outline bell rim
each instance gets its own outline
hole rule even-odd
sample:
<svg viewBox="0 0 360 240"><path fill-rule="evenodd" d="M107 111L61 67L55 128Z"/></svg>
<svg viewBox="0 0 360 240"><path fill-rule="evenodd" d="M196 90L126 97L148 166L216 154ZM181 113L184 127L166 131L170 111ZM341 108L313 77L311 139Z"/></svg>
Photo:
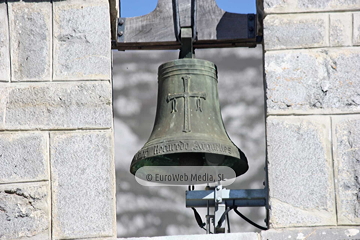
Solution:
<svg viewBox="0 0 360 240"><path fill-rule="evenodd" d="M247 159L243 152L239 149L237 149L239 153L240 157L235 157L223 154L217 154L227 157L227 160L234 160L235 162L238 166L238 168L233 168L229 166L228 167L232 168L235 172L237 177L241 175L242 175L248 171L249 167ZM184 153L189 153L191 152L177 152L178 153L173 153L144 158L136 160L133 159L130 166L130 172L134 175L136 174L137 170L144 166L142 166L135 169L134 168L138 163L146 161L154 157L164 157L164 158L169 155L172 155ZM191 153L198 154L205 154L205 152L192 152ZM180 166L178 165L155 165L158 166ZM221 165L221 164L217 166L228 166L226 165ZM202 165L200 166L206 166L206 164ZM217 153L212 153L215 154ZM146 166L148 165L143 165Z"/></svg>
<svg viewBox="0 0 360 240"><path fill-rule="evenodd" d="M132 160L130 167L130 172L135 175L137 169L133 169L138 163L146 161L152 158L168 157L169 155L184 154L192 153L197 154L203 154L208 153L220 155L225 156L227 160L231 159L235 160L234 164L240 166L239 169L234 169L236 176L244 174L248 169L248 163L247 159L245 155L231 140L229 141L223 140L225 141L218 140L216 141L206 140L200 137L199 138L194 137L190 138L182 138L175 140L161 140L155 139L151 141L146 143L135 155ZM177 143L182 143L182 149L169 149L172 145ZM162 148L158 147L157 151L154 147L161 145ZM168 146L167 151L166 146Z"/></svg>

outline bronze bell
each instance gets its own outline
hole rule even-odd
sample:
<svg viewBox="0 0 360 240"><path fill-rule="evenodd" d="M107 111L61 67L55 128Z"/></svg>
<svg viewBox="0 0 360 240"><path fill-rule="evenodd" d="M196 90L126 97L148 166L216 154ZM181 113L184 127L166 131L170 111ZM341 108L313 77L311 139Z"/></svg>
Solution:
<svg viewBox="0 0 360 240"><path fill-rule="evenodd" d="M230 140L225 129L221 115L217 87L217 70L216 65L211 62L198 59L185 58L168 62L161 65L158 70L158 92L157 109L154 127L150 137L141 150L139 150L133 159L130 168L130 173L135 174L138 169L144 166L201 166L214 165L231 167L235 172L237 176L245 173L248 169L247 159L243 152Z"/></svg>

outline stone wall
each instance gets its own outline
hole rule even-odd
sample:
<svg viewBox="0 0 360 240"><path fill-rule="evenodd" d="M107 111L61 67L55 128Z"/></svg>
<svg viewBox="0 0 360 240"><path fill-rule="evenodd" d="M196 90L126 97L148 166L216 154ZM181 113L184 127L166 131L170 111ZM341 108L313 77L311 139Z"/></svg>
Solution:
<svg viewBox="0 0 360 240"><path fill-rule="evenodd" d="M360 80L360 1L328 0L315 1L305 0L291 0L287 1L271 0L263 0L265 17L263 22L264 38L264 68L267 114L267 156L270 216L270 227L274 229L296 227L333 226L360 226ZM272 233L263 233L270 238ZM283 230L290 234L291 230Z"/></svg>
<svg viewBox="0 0 360 240"><path fill-rule="evenodd" d="M57 239L104 238L116 236L113 146L112 91L111 75L110 20L108 0L27 1L0 1L0 239Z"/></svg>

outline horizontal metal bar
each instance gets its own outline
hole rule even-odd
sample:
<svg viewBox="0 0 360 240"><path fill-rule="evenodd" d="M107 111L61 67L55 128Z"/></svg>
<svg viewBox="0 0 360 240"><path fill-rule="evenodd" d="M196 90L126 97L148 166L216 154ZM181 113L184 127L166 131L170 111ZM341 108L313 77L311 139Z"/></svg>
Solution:
<svg viewBox="0 0 360 240"><path fill-rule="evenodd" d="M222 189L222 198L228 206L265 206L267 199L267 189ZM186 207L207 207L207 205L211 206L215 206L215 194L214 190L197 190L195 191L186 191Z"/></svg>
<svg viewBox="0 0 360 240"><path fill-rule="evenodd" d="M266 206L266 200L264 199L257 199L253 200L225 200L226 205L229 207L259 207ZM208 200L204 201L205 200L193 200L191 201L186 201L186 206L187 208L194 207L202 207L206 208L207 206L211 207L215 207L215 201L210 201L209 199L209 205L208 202L207 204Z"/></svg>
<svg viewBox="0 0 360 240"><path fill-rule="evenodd" d="M267 193L266 189L222 189L222 198L226 200L229 199L243 200L254 199L266 199L267 195ZM190 201L193 200L213 200L214 198L214 190L198 190L194 191L186 191L186 199Z"/></svg>
<svg viewBox="0 0 360 240"><path fill-rule="evenodd" d="M112 49L116 49L120 51L131 50L176 50L181 48L181 44L177 42L167 42L149 43L145 42L131 43L117 43L113 42ZM242 47L256 47L256 45L262 43L255 40L257 39L245 39L247 40L231 41L197 41L193 43L195 49L208 48L221 48Z"/></svg>

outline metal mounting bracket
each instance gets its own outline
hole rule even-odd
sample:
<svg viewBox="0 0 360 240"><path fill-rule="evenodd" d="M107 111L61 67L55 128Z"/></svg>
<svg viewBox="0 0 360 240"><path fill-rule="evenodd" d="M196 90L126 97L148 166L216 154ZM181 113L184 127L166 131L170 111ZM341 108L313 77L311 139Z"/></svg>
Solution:
<svg viewBox="0 0 360 240"><path fill-rule="evenodd" d="M182 27L181 29L180 38L181 42L181 46L179 55L179 59L186 58L194 58L195 56L195 54L193 46L193 31L192 27Z"/></svg>
<svg viewBox="0 0 360 240"><path fill-rule="evenodd" d="M223 188L220 184L216 188L207 188L207 190L198 190L186 191L186 207L188 208L197 207L208 208L208 213L206 217L207 233L209 233L210 225L210 217L213 221L213 225L214 233L225 233L225 225L224 216L227 212L226 208L243 207L267 207L268 192L266 188L264 189L238 189L236 190ZM214 214L212 215L209 214L209 208L214 206Z"/></svg>
<svg viewBox="0 0 360 240"><path fill-rule="evenodd" d="M117 42L123 42L124 40L125 28L125 24L126 18L119 18L118 21L118 26L117 30L118 28L117 35Z"/></svg>
<svg viewBox="0 0 360 240"><path fill-rule="evenodd" d="M256 37L256 15L254 14L248 14L248 38L252 38L251 39Z"/></svg>

